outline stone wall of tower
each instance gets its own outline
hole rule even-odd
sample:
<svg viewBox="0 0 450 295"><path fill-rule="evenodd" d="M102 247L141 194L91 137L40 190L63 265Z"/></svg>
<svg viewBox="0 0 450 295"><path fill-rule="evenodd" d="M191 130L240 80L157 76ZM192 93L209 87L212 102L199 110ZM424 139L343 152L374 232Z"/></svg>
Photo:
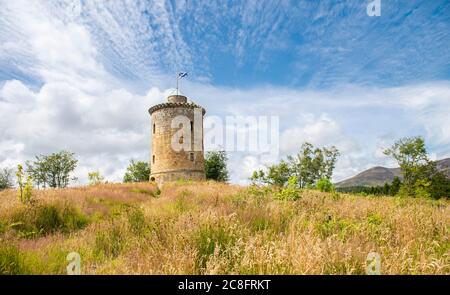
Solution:
<svg viewBox="0 0 450 295"><path fill-rule="evenodd" d="M192 180L205 180L203 145L203 137L202 140L202 151L183 151L175 151L172 147L172 138L179 128L171 128L172 121L175 117L181 115L187 117L192 122L194 122L194 108L188 105L184 106L181 103L181 106L173 106L159 108L151 113L151 124L152 140L150 157L151 165L151 171L150 180L155 181L159 184L168 181L173 181L181 179ZM194 137L193 132L191 132L191 142L193 147ZM201 125L203 135L203 121Z"/></svg>

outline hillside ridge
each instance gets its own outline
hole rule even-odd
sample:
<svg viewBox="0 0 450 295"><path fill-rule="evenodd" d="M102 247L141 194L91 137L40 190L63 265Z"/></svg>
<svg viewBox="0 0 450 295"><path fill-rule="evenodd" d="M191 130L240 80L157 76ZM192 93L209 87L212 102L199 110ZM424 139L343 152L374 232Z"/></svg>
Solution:
<svg viewBox="0 0 450 295"><path fill-rule="evenodd" d="M375 186L384 185L386 182L391 183L396 176L401 177L401 172L400 168L389 168L381 166L375 166L359 173L357 175L336 183L337 188L338 187L369 186ZM444 158L446 159L437 160L436 164L438 171L444 172L450 179L450 158Z"/></svg>

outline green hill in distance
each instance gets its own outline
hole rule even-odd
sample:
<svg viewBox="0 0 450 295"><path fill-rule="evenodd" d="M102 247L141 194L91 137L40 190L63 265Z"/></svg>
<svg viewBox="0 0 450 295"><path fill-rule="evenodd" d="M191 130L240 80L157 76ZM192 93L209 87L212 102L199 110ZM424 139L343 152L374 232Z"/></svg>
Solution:
<svg viewBox="0 0 450 295"><path fill-rule="evenodd" d="M401 172L400 168L389 168L378 166L376 166L360 173L352 177L342 181L336 183L336 186L342 188L346 187L367 186L383 186L386 182L391 183L393 179L397 176L401 178ZM438 171L443 171L450 179L450 158L440 160L436 161Z"/></svg>

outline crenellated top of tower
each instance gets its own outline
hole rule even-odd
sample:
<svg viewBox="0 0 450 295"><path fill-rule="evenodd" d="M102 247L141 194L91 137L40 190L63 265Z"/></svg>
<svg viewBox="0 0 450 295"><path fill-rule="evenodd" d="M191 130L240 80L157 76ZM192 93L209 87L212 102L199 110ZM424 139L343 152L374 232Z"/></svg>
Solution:
<svg viewBox="0 0 450 295"><path fill-rule="evenodd" d="M178 94L172 94L174 95L169 95L167 98L167 102L159 104L153 106L148 110L150 114L158 110L168 108L184 107L187 108L201 108L202 110L203 115L205 115L206 111L204 108L191 101L192 102L188 102L188 100L186 96Z"/></svg>

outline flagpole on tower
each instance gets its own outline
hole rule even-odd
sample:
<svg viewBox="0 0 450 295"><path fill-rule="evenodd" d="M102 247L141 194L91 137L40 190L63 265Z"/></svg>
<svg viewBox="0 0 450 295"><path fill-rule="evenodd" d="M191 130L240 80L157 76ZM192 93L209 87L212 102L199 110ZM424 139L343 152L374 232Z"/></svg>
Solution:
<svg viewBox="0 0 450 295"><path fill-rule="evenodd" d="M176 89L176 93L177 97L179 93L179 79L186 77L189 74L186 72L178 72L177 74Z"/></svg>

